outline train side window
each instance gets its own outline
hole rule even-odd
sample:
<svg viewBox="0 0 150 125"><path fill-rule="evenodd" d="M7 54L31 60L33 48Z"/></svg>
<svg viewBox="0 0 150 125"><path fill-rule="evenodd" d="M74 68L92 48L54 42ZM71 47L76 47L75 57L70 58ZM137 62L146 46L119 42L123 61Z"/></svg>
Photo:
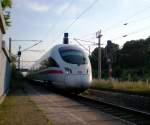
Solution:
<svg viewBox="0 0 150 125"><path fill-rule="evenodd" d="M48 60L49 64L49 67L59 67L59 66L55 60L51 57L50 56Z"/></svg>
<svg viewBox="0 0 150 125"><path fill-rule="evenodd" d="M55 60L51 57L47 58L49 59L44 60L41 62L38 70L45 69L49 67L59 67L59 66Z"/></svg>
<svg viewBox="0 0 150 125"><path fill-rule="evenodd" d="M42 60L44 61L41 61L39 68L39 70L44 69L48 67L48 61L46 60Z"/></svg>

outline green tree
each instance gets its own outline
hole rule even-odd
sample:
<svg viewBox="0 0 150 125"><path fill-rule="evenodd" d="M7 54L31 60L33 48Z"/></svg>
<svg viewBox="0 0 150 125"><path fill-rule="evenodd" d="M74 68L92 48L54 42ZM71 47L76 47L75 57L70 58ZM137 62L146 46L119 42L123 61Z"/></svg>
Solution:
<svg viewBox="0 0 150 125"><path fill-rule="evenodd" d="M6 23L6 26L10 27L9 26L11 25L10 16L10 10L12 6L12 1L10 0L1 0L1 3L3 11L4 17Z"/></svg>
<svg viewBox="0 0 150 125"><path fill-rule="evenodd" d="M140 80L145 80L150 78L150 38L149 36L147 39L143 39L127 41L124 45L123 48L119 49L119 46L116 44L112 43L111 54L112 61L113 77L120 80L129 80L133 81ZM102 78L108 78L108 65L106 56L107 56L109 51L106 51L107 47L107 46L104 48L102 48L102 70ZM99 49L95 48L90 57L91 65L92 63L93 76L96 77L97 77L97 56L98 50Z"/></svg>
<svg viewBox="0 0 150 125"><path fill-rule="evenodd" d="M102 46L101 51L101 60L102 74L103 79L104 78L108 77L108 65L106 55L106 48L103 48ZM97 73L98 67L98 58L97 60L98 56L98 48L95 48L91 55L90 54L90 59L92 67L93 71L92 69L93 73L93 77L97 77L97 75L98 71ZM116 54L119 49L119 45L112 43L112 55L113 63L117 62L116 61Z"/></svg>

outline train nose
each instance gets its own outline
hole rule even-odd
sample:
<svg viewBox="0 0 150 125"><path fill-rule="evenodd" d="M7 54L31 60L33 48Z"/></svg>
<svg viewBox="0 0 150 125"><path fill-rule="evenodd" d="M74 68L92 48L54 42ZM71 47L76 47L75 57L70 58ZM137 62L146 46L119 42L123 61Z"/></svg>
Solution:
<svg viewBox="0 0 150 125"><path fill-rule="evenodd" d="M91 80L89 76L90 75L67 75L65 78L65 82L66 88L71 89L71 88L74 89L84 90L88 88L89 88L90 84L91 84Z"/></svg>

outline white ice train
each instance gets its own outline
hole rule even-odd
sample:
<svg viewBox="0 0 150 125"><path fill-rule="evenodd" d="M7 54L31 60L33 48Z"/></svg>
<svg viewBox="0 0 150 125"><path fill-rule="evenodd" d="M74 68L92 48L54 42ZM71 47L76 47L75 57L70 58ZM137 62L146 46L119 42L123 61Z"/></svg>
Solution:
<svg viewBox="0 0 150 125"><path fill-rule="evenodd" d="M35 63L28 74L28 77L33 80L38 81L43 81L53 85L58 88L71 92L78 93L82 92L88 88L89 88L90 84L91 84L92 78L91 66L90 61L87 54L80 48L78 46L66 44L61 44L55 46L49 51L40 59Z"/></svg>

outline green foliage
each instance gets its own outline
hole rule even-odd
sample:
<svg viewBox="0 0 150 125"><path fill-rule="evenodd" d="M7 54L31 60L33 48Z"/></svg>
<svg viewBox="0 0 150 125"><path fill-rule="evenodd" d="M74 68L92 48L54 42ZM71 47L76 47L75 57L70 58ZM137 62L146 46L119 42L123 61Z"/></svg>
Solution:
<svg viewBox="0 0 150 125"><path fill-rule="evenodd" d="M6 26L9 26L7 27L11 26L10 13L10 9L12 6L12 1L10 0L1 0L1 3L3 11L4 17L6 24Z"/></svg>
<svg viewBox="0 0 150 125"><path fill-rule="evenodd" d="M12 80L19 80L23 79L23 75L16 69L16 57L12 55L11 59L12 61L12 73L11 71L12 76Z"/></svg>
<svg viewBox="0 0 150 125"><path fill-rule="evenodd" d="M146 80L150 78L150 38L149 36L147 39L134 40L128 41L124 44L123 48L119 49L119 47L118 45L113 43L112 52L112 62L113 74L113 78L120 80L136 81L139 80ZM108 68L107 57L105 48L102 48L102 78L108 78ZM93 71L93 77L96 78L97 78L97 57L98 49L96 48L92 53L90 57L91 62Z"/></svg>
<svg viewBox="0 0 150 125"><path fill-rule="evenodd" d="M1 0L2 8L4 9L13 7L12 6L12 1L10 0Z"/></svg>
<svg viewBox="0 0 150 125"><path fill-rule="evenodd" d="M13 63L12 68L12 80L22 80L23 79L23 75L17 70L16 71L16 67Z"/></svg>
<svg viewBox="0 0 150 125"><path fill-rule="evenodd" d="M100 80L102 81L94 80L93 80L91 88L96 89L107 89L123 91L132 92L142 94L150 94L150 85L147 80L145 83L144 81L132 82L127 81L125 82L111 81L113 82L108 81Z"/></svg>
<svg viewBox="0 0 150 125"><path fill-rule="evenodd" d="M6 26L10 27L11 26L10 13L11 12L5 12L4 17L6 25Z"/></svg>
<svg viewBox="0 0 150 125"><path fill-rule="evenodd" d="M120 78L122 73L123 73L123 72L120 66L116 65L118 66L115 66L114 70L113 68L113 76L116 78Z"/></svg>

